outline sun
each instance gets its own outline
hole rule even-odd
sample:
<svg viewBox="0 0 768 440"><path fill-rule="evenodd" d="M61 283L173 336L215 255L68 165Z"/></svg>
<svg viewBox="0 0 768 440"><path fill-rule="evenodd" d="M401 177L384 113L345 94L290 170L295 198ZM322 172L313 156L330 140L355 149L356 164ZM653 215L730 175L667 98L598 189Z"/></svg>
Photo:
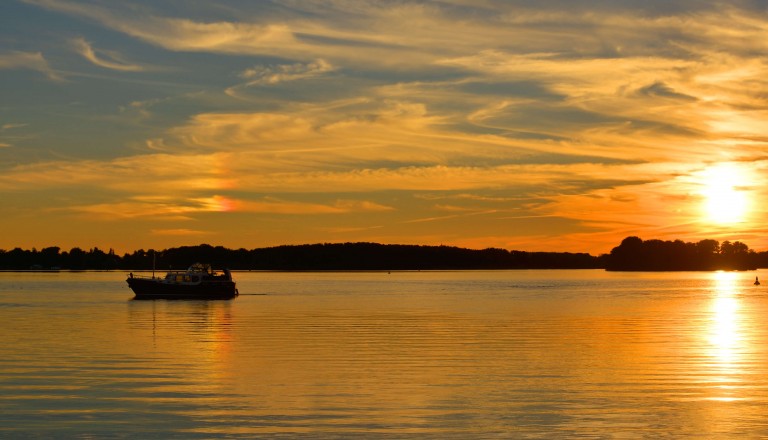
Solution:
<svg viewBox="0 0 768 440"><path fill-rule="evenodd" d="M724 225L744 222L748 211L748 196L745 188L748 184L747 171L734 164L725 164L719 164L709 168L702 173L703 181L704 210L707 220L713 223Z"/></svg>

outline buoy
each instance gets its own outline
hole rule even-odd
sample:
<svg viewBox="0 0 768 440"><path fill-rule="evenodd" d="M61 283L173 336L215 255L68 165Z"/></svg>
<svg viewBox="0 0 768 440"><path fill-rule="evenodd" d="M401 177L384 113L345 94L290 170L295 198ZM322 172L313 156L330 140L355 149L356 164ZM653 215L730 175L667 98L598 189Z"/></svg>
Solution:
<svg viewBox="0 0 768 440"><path fill-rule="evenodd" d="M761 284L757 276L756 277L754 284L755 285L759 285Z"/></svg>

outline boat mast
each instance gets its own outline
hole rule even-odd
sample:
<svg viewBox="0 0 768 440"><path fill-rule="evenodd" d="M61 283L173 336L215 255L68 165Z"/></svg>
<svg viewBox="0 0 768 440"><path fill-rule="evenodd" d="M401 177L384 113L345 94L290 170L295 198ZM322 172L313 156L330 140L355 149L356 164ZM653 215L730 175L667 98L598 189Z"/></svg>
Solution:
<svg viewBox="0 0 768 440"><path fill-rule="evenodd" d="M153 268L152 277L154 280L155 276L155 271L156 257L156 253L154 249L153 252Z"/></svg>

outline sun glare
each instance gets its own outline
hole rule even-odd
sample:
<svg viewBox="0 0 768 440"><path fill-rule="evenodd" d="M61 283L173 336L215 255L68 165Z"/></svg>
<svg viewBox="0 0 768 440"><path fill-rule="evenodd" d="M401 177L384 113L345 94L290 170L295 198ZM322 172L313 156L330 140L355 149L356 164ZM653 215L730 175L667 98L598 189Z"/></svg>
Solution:
<svg viewBox="0 0 768 440"><path fill-rule="evenodd" d="M732 164L720 164L706 170L703 174L703 183L704 187L702 193L705 199L704 209L708 220L718 224L730 224L744 222L748 209L748 198L744 186L748 184L745 171Z"/></svg>

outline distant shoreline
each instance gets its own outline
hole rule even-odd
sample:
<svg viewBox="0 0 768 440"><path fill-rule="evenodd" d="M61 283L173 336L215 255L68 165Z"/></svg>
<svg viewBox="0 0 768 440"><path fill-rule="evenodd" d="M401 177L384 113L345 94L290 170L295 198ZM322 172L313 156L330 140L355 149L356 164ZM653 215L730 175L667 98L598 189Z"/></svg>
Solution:
<svg viewBox="0 0 768 440"><path fill-rule="evenodd" d="M183 269L195 262L209 263L215 267L239 271L326 272L332 271L349 272L485 270L584 269L604 269L610 271L644 272L703 271L731 270L746 271L768 266L768 252L755 252L740 242L702 240L696 243L687 243L680 241L643 240L635 236L626 238L608 254L594 256L587 253L555 252L531 252L490 248L478 250L447 246L403 245L360 242L289 245L251 249L233 249L205 244L172 248L161 250L140 250L120 256L111 251L105 252L95 247L87 251L77 248L63 252L57 247L27 250L16 248L10 251L0 250L0 271L52 273L63 271L141 271Z"/></svg>

